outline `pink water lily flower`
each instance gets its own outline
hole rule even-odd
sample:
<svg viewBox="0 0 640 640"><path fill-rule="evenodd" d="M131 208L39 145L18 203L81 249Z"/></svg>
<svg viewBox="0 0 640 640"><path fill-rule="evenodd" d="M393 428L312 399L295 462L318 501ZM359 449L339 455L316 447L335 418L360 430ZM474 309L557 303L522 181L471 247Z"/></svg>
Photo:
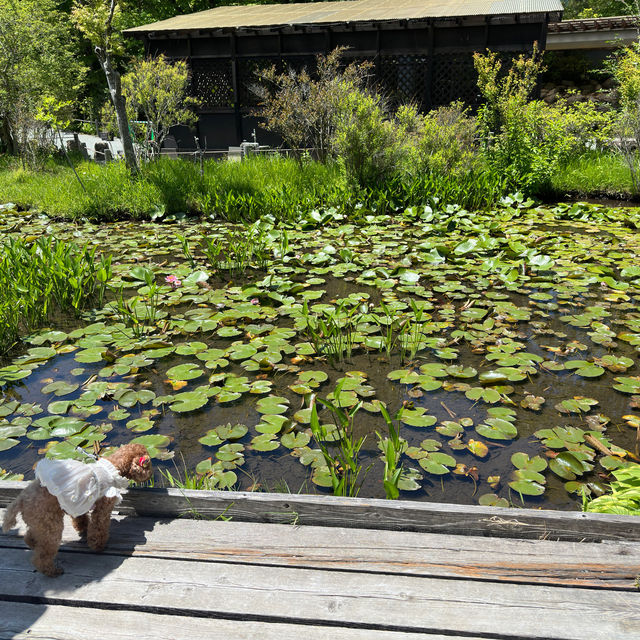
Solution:
<svg viewBox="0 0 640 640"><path fill-rule="evenodd" d="M258 305L259 304L259 300L260 299L254 298L250 300L250 304L254 305Z"/></svg>
<svg viewBox="0 0 640 640"><path fill-rule="evenodd" d="M181 286L182 282L174 275L170 275L166 277L165 278L165 282L166 282L174 289L175 289Z"/></svg>

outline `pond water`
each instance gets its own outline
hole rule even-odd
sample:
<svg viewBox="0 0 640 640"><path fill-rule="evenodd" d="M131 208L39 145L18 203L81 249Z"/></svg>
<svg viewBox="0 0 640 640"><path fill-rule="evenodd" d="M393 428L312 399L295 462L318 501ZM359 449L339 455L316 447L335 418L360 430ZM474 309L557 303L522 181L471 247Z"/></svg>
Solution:
<svg viewBox="0 0 640 640"><path fill-rule="evenodd" d="M384 497L383 464L376 434L387 434L380 402L395 419L404 443L400 495L403 499L574 509L581 503L580 492L599 493L611 470L636 459L640 401L637 349L640 339L637 211L584 204L537 207L521 201L509 201L493 212L472 214L455 208L409 210L393 218L367 213L355 225L333 213L314 213L297 225L238 227L221 222L129 223L98 225L53 221L36 213L0 212L0 236L52 235L113 254L114 268L111 302L79 318L56 317L0 363L0 469L31 477L33 464L43 455L83 457L76 447L105 449L136 438L149 446L159 470L207 474L211 486L270 491L330 492L329 470L309 427L313 394L353 412L354 437L366 436L359 456L363 467L361 497ZM319 421L330 426L325 445L335 451L332 413L322 408Z"/></svg>

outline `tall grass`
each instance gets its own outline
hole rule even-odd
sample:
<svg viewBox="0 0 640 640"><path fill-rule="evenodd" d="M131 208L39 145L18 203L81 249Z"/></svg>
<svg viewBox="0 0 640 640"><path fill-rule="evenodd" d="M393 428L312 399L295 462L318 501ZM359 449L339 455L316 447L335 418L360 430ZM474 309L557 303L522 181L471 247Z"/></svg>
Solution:
<svg viewBox="0 0 640 640"><path fill-rule="evenodd" d="M41 172L24 171L5 159L0 167L0 202L13 202L24 208L33 207L53 216L110 220L126 217L137 219L182 213L217 217L234 222L256 220L266 213L281 219L293 219L299 210L319 207L334 201L345 189L337 164L300 163L293 159L256 157L241 163L210 161L204 163L204 175L200 174L199 166L187 160L160 158L142 167L141 175L134 178L128 174L123 163L115 162L103 166L87 162L79 163L77 170L85 186L86 192L69 169L52 162Z"/></svg>
<svg viewBox="0 0 640 640"><path fill-rule="evenodd" d="M90 305L102 305L107 284L112 274L110 257L95 258L95 249L81 248L74 244L60 241L50 237L42 237L30 244L19 238L0 243L0 348L0 356L10 349L20 335L31 331L47 322L56 310L79 312Z"/></svg>
<svg viewBox="0 0 640 640"><path fill-rule="evenodd" d="M336 207L348 212L363 205L380 213L390 213L410 206L429 203L436 197L441 204L456 203L468 209L485 208L495 203L505 193L505 184L501 177L485 171L477 171L459 175L430 173L417 178L395 178L369 189L355 189L348 185L339 163L300 162L290 158L257 156L240 163L210 160L204 163L202 175L198 165L186 160L160 158L143 166L140 176L130 177L122 163L114 162L104 166L86 162L78 163L77 170L84 185L80 184L70 169L52 161L40 172L25 171L6 159L0 160L0 202L13 202L24 208L33 207L53 216L105 220L124 218L143 219L180 214L204 215L234 222L254 222L267 213L279 220L294 221L303 213L326 207Z"/></svg>
<svg viewBox="0 0 640 640"><path fill-rule="evenodd" d="M630 172L622 157L616 154L593 151L572 159L564 164L551 178L552 195L557 197L569 193L584 197L593 197L604 196L628 198L634 194Z"/></svg>

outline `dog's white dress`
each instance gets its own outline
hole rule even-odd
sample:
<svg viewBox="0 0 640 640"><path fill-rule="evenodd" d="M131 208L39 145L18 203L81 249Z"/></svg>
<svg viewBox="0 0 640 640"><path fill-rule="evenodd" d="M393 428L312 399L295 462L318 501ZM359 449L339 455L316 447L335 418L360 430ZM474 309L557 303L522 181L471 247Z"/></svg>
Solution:
<svg viewBox="0 0 640 640"><path fill-rule="evenodd" d="M115 466L106 459L100 459L93 463L87 464L74 460L57 460L43 459L36 465L35 474L41 485L47 488L50 493L58 498L61 508L72 517L77 517L90 511L96 502L102 497L116 498L119 503L122 498L121 494L128 486L129 480L119 474Z"/></svg>

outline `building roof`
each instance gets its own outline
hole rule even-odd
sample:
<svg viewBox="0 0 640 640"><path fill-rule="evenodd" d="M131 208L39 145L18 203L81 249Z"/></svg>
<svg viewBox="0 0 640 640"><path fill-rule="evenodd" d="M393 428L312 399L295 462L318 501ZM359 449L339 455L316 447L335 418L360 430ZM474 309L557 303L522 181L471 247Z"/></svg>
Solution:
<svg viewBox="0 0 640 640"><path fill-rule="evenodd" d="M129 29L125 32L132 35L166 31L174 32L200 30L245 28L272 28L293 25L322 25L340 23L353 23L489 15L560 12L564 9L560 0L341 0L343 1L239 6L225 6L169 19Z"/></svg>

